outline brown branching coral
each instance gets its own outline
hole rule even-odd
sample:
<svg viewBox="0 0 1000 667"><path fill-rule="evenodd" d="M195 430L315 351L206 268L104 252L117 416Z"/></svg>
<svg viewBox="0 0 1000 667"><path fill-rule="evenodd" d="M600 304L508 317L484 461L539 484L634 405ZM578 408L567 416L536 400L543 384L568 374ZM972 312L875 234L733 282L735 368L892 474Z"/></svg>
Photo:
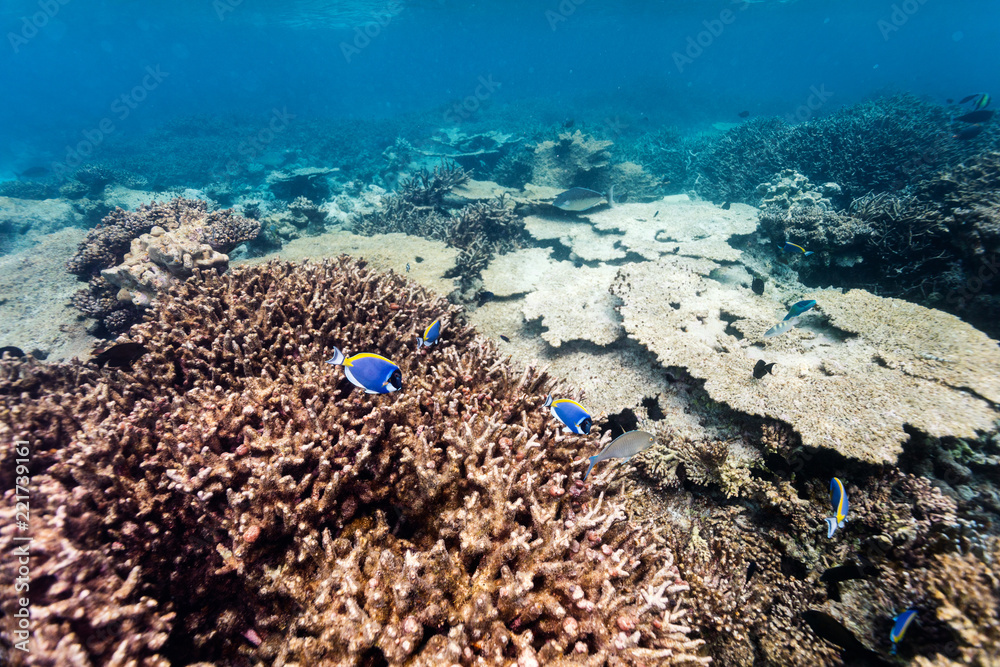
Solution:
<svg viewBox="0 0 1000 667"><path fill-rule="evenodd" d="M541 405L550 380L532 369L516 374L498 358L492 346L456 321L460 312L396 277L380 277L347 260L300 267L274 263L177 284L132 335L151 351L128 372L110 371L83 395L90 402L75 433L62 435L56 463L35 472L45 497L43 545L51 554L102 547L101 568L83 569L82 561L60 556L77 579L63 580L53 564L55 596L40 590L36 605L54 612L42 617L38 631L49 638L66 629L56 623L82 608L77 590L91 590L85 615L58 646L44 646L51 665L78 656L100 663L117 660L233 663L239 660L308 664L648 664L705 664L684 622L683 583L661 536L627 519L619 501L579 482L581 437L557 434ZM381 353L400 364L404 391L383 397L347 391L342 374L324 363L333 347ZM418 353L412 346L418 331L438 315L449 321L440 345ZM9 587L0 592L0 609L13 610ZM117 641L90 641L104 627ZM11 431L24 431L19 415L9 415Z"/></svg>
<svg viewBox="0 0 1000 667"><path fill-rule="evenodd" d="M441 206L444 196L454 188L465 183L469 180L469 174L460 166L453 162L443 162L440 166L430 171L425 168L420 169L417 173L400 181L399 192L403 199L415 206Z"/></svg>

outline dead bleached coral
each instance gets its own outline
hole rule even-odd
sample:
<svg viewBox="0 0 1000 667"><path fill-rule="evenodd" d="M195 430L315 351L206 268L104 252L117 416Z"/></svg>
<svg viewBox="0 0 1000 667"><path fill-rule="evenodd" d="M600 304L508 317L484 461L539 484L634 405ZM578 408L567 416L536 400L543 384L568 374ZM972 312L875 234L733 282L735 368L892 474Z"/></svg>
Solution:
<svg viewBox="0 0 1000 667"><path fill-rule="evenodd" d="M619 308L627 334L656 353L662 366L680 366L704 382L710 396L744 413L774 418L793 425L807 447L833 449L848 457L879 463L895 461L908 437L903 425L937 436L975 437L977 431L990 432L997 417L1000 353L986 336L954 317L902 301L880 298L858 290L844 294L832 289L801 296L818 301L817 311L802 318L799 326L777 338L762 340L763 332L782 318L787 306L754 295L742 287L723 284L710 278L712 262L682 264L679 257L623 267L612 292L624 302ZM757 381L751 371L759 358L777 362L776 374Z"/></svg>
<svg viewBox="0 0 1000 667"><path fill-rule="evenodd" d="M553 265L538 289L526 296L522 311L527 321L539 319L545 329L540 337L555 348L567 341L584 340L599 346L607 346L619 339L623 334L615 307L617 303L609 290L618 270L615 266L603 265L595 268L577 267L567 261Z"/></svg>
<svg viewBox="0 0 1000 667"><path fill-rule="evenodd" d="M559 135L558 140L541 142L535 147L532 180L535 184L560 188L583 187L598 187L606 179L611 157L609 149L614 142L596 139L578 130L574 133L566 132Z"/></svg>
<svg viewBox="0 0 1000 667"><path fill-rule="evenodd" d="M63 638L39 660L141 661L158 665L174 654L187 660L289 662L304 664L626 664L705 664L684 620L687 609L679 596L686 588L659 536L625 517L624 508L613 495L595 497L579 479L582 437L559 434L541 405L551 381L531 368L517 374L498 358L491 345L457 322L458 310L395 277L379 277L350 261L298 267L274 263L175 284L148 320L131 331L151 351L128 372L110 371L85 396L91 401L78 430L59 442L58 461L32 477L47 496L41 510L47 553L104 545L101 569L72 566L33 598L33 605L59 610L35 627L40 636ZM385 354L401 365L404 390L388 397L346 392L341 374L324 363L334 347ZM418 331L439 315L449 320L441 344L418 354L410 347ZM0 592L0 607L12 609L12 587ZM103 626L117 641L90 642ZM79 619L68 629L56 624L68 616ZM11 415L11 432L26 429Z"/></svg>

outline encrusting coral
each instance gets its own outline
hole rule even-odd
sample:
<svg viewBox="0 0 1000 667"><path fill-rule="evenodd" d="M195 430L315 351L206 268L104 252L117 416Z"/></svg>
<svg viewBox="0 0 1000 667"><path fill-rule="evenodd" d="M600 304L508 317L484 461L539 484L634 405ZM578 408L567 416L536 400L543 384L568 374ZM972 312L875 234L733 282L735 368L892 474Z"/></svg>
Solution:
<svg viewBox="0 0 1000 667"><path fill-rule="evenodd" d="M74 303L83 313L100 319L108 331L114 332L126 330L135 318L121 314L130 306L148 307L158 293L174 282L190 277L196 269L224 271L228 268L228 253L239 244L254 239L260 230L260 221L236 215L232 210L208 211L206 202L178 198L166 203L140 206L134 213L117 209L107 216L99 226L91 231L67 266L72 273L92 276L90 288L74 296Z"/></svg>
<svg viewBox="0 0 1000 667"><path fill-rule="evenodd" d="M54 438L54 463L40 462L32 480L41 495L34 549L45 554L49 585L34 592L37 664L209 661L229 664L241 660L306 664L651 664L704 664L698 641L687 636L683 582L662 539L645 525L627 519L619 499L592 490L604 477L581 483L583 454L599 443L560 433L541 404L551 380L530 368L516 375L488 343L458 322L459 312L396 276L377 276L356 263L344 260L299 266L272 263L174 284L130 336L150 350L130 371L107 371L76 393L77 420ZM341 372L324 363L335 345L353 352L377 352L400 364L405 388L387 397L350 392ZM24 399L30 413L3 411L0 427L6 449L16 434L30 434L44 398ZM441 343L418 353L415 335L436 316L447 322ZM2 588L0 609L14 611L13 587ZM19 371L0 376L0 389L11 395ZM13 505L5 504L0 513L12 520ZM10 577L10 558L0 567Z"/></svg>

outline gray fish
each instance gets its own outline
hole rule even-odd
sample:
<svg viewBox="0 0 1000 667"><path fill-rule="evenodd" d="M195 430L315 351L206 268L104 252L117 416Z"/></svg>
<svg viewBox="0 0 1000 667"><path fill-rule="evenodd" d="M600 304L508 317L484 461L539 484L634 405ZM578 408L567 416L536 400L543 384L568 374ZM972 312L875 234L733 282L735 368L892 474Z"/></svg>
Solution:
<svg viewBox="0 0 1000 667"><path fill-rule="evenodd" d="M763 337L766 338L777 336L795 327L795 319L780 322L764 333Z"/></svg>
<svg viewBox="0 0 1000 667"><path fill-rule="evenodd" d="M647 432L636 430L624 433L613 441L601 452L597 455L589 457L590 464L584 477L584 482L595 464L613 458L624 458L626 462L633 456L649 448L655 441L654 436Z"/></svg>
<svg viewBox="0 0 1000 667"><path fill-rule="evenodd" d="M600 193L589 189L576 187L566 191L557 196L553 202L554 206L563 210L568 211L577 212L586 210L598 205L606 200L610 207L614 207L613 196L613 185L606 194Z"/></svg>

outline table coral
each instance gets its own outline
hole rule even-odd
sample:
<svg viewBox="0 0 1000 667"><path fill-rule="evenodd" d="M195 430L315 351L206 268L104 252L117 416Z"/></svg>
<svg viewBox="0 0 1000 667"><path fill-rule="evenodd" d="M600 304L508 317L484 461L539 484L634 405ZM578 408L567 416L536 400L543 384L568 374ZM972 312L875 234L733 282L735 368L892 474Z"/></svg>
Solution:
<svg viewBox="0 0 1000 667"><path fill-rule="evenodd" d="M607 177L610 163L610 148L614 142L597 139L578 130L574 133L566 132L559 135L557 140L550 140L539 143L534 150L532 183L566 189L573 187L599 187Z"/></svg>
<svg viewBox="0 0 1000 667"><path fill-rule="evenodd" d="M90 590L86 619L37 659L135 660L158 665L168 656L230 664L240 660L309 664L595 664L705 664L685 622L684 583L660 537L627 518L620 501L578 481L594 442L557 432L541 405L552 381L531 368L515 375L487 342L459 323L459 311L395 276L381 277L345 259L297 267L277 262L175 284L131 335L151 351L128 372L108 370L82 398L79 429L59 436L57 463L40 465L33 478L46 497L38 546L50 553L104 544L102 565L65 580L53 569L53 586L39 591L32 604L55 612L38 618L39 636L56 637L59 619L83 611L81 590ZM384 354L400 364L406 389L388 398L347 392L340 374L325 363L334 345ZM441 344L419 354L411 347L418 330L438 315L448 321ZM24 432L23 418L5 413L6 430ZM98 626L106 628L115 641L90 641ZM2 589L0 605L11 610L10 589Z"/></svg>
<svg viewBox="0 0 1000 667"><path fill-rule="evenodd" d="M679 265L677 257L657 261L623 267L612 291L624 303L619 307L627 334L658 355L661 366L679 366L703 380L710 396L744 413L772 417L794 426L807 447L833 449L848 457L874 463L895 462L907 437L904 424L934 436L975 437L977 431L989 432L997 418L996 378L1000 372L1000 352L983 335L955 317L896 300L883 299L858 290L844 295L833 289L800 296L818 300L818 312L803 316L797 329L764 343L761 334L781 318L786 306L751 294L743 287L725 285L708 277L710 270ZM763 357L778 363L778 374L763 381L753 379L751 370L756 360ZM823 309L829 299L830 314Z"/></svg>

